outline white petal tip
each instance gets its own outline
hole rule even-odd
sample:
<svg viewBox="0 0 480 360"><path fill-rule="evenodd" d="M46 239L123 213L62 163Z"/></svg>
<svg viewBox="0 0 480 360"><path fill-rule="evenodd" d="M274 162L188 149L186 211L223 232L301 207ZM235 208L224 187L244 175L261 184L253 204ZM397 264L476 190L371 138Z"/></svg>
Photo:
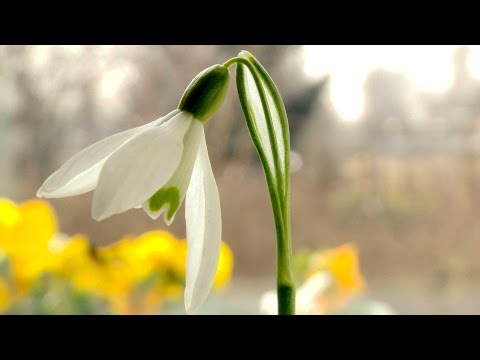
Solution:
<svg viewBox="0 0 480 360"><path fill-rule="evenodd" d="M185 309L188 315L193 315L197 313L200 306L203 301L199 301L199 299L194 299L192 295L193 291L186 287L184 296L185 308Z"/></svg>
<svg viewBox="0 0 480 360"><path fill-rule="evenodd" d="M163 214L163 218L166 225L169 226L173 223L175 217L175 213L170 220L167 217L167 216L169 209L169 205L165 204L160 210L156 211L152 211L148 209L148 202L145 206L144 204L144 209L147 214L151 219L156 220Z"/></svg>
<svg viewBox="0 0 480 360"><path fill-rule="evenodd" d="M48 198L51 192L45 190L45 182L38 190L36 193L36 196L40 198Z"/></svg>
<svg viewBox="0 0 480 360"><path fill-rule="evenodd" d="M104 217L96 216L92 214L92 218L96 221L99 222L105 219L107 217Z"/></svg>
<svg viewBox="0 0 480 360"><path fill-rule="evenodd" d="M240 57L245 57L243 58L249 57L250 53L246 52L248 51L243 50L237 55Z"/></svg>
<svg viewBox="0 0 480 360"><path fill-rule="evenodd" d="M163 210L161 209L160 211L154 212L149 209L149 206L148 201L144 203L142 207L144 211L148 216L150 218L153 220L157 220L160 215L161 215Z"/></svg>
<svg viewBox="0 0 480 360"><path fill-rule="evenodd" d="M194 315L196 314L196 310L197 310L196 308L194 312L193 310L190 306L189 308L186 304L185 309L187 314L190 315Z"/></svg>
<svg viewBox="0 0 480 360"><path fill-rule="evenodd" d="M161 214L158 214L150 212L146 212L149 217L153 220L157 220L160 215Z"/></svg>
<svg viewBox="0 0 480 360"><path fill-rule="evenodd" d="M119 211L119 207L112 204L107 203L104 201L99 201L98 196L98 188L94 194L91 209L91 215L93 219L97 221L101 221L114 215L124 211Z"/></svg>
<svg viewBox="0 0 480 360"><path fill-rule="evenodd" d="M100 222L101 221L111 216L112 214L103 213L96 211L94 210L96 209L92 209L91 215L93 219Z"/></svg>
<svg viewBox="0 0 480 360"><path fill-rule="evenodd" d="M54 198L63 197L61 196L57 196L56 192L51 192L45 191L41 189L37 191L36 196L40 198Z"/></svg>
<svg viewBox="0 0 480 360"><path fill-rule="evenodd" d="M166 211L164 214L164 222L165 222L167 226L169 226L173 223L174 219L174 216L172 216L169 220L167 217Z"/></svg>
<svg viewBox="0 0 480 360"><path fill-rule="evenodd" d="M39 198L44 198L46 199L51 198L55 198L59 196L56 196L55 192L50 192L41 190L37 191L36 196Z"/></svg>

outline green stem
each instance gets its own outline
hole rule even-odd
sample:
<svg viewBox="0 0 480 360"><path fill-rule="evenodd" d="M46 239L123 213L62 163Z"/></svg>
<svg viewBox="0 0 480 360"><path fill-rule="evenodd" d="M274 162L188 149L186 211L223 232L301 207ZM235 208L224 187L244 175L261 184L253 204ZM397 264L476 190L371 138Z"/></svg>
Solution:
<svg viewBox="0 0 480 360"><path fill-rule="evenodd" d="M277 242L277 286L278 314L283 315L293 315L295 311L295 290L292 272L292 257L290 223L290 208L289 169L289 137L285 111L282 100L278 98L276 88L272 89L273 83L264 69L241 57L235 57L225 62L223 66L228 67L234 64L245 65L250 71L257 87L267 123L269 139L274 159L275 174L280 184L276 183L261 142L256 125L247 106L246 92L242 81L237 81L241 103L247 122L248 128L264 168L274 216ZM286 147L285 152L285 161L286 167L285 182L281 181L281 173L278 162L278 145L275 138L273 122L261 77L272 94L274 102L281 116L284 143ZM243 76L243 67L237 67L237 76Z"/></svg>
<svg viewBox="0 0 480 360"><path fill-rule="evenodd" d="M281 315L291 315L295 314L295 289L293 280L292 257L290 222L290 205L289 203L285 205L284 217L284 227L280 237L277 229L277 286L278 308L278 313Z"/></svg>
<svg viewBox="0 0 480 360"><path fill-rule="evenodd" d="M239 57L235 57L226 61L223 65L224 66L228 68L232 65L237 63L240 62L241 62L245 60Z"/></svg>

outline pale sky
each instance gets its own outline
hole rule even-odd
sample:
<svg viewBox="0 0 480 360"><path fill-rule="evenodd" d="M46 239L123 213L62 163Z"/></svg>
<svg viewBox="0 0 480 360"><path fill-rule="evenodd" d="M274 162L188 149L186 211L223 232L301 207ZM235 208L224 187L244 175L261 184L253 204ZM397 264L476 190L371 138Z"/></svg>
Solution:
<svg viewBox="0 0 480 360"><path fill-rule="evenodd" d="M368 74L377 68L400 72L406 75L409 79L418 89L441 93L451 85L453 80L453 56L456 45L430 45L426 46L414 45L348 45L304 45L303 54L305 70L311 77L319 77L330 73L331 100L336 111L344 121L352 122L358 120L362 113L364 104L363 91L364 82ZM474 77L480 79L480 46L471 46L469 62L469 70Z"/></svg>

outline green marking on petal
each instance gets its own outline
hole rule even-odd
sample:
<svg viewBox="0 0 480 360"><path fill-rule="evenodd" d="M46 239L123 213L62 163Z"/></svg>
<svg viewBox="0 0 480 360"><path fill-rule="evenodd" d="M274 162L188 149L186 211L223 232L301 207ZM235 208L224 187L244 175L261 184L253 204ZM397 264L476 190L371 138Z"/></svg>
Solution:
<svg viewBox="0 0 480 360"><path fill-rule="evenodd" d="M150 210L154 212L160 211L165 204L169 204L169 207L167 215L168 220L170 220L178 209L180 205L180 192L178 188L173 186L162 188L155 193L148 201L148 205Z"/></svg>

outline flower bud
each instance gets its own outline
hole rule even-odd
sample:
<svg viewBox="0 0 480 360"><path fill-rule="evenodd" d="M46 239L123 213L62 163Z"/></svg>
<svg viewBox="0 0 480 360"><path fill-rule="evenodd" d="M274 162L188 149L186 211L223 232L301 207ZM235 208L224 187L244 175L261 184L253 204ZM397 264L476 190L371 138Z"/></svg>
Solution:
<svg viewBox="0 0 480 360"><path fill-rule="evenodd" d="M190 112L197 119L203 122L207 121L218 109L222 102L228 89L229 79L229 74L228 70L225 66L217 64L206 69L197 75L188 86L182 97L178 106L179 110Z"/></svg>

